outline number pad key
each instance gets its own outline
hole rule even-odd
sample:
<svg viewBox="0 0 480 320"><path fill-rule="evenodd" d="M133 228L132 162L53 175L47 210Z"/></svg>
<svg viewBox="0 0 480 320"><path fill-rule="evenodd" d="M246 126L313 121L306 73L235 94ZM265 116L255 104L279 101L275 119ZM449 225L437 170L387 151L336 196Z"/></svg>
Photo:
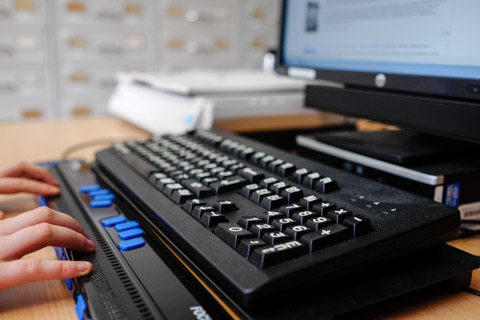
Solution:
<svg viewBox="0 0 480 320"><path fill-rule="evenodd" d="M342 225L335 224L315 232L309 233L301 237L300 240L302 243L306 244L310 251L311 252L333 245L346 240L352 237L352 233L350 229Z"/></svg>
<svg viewBox="0 0 480 320"><path fill-rule="evenodd" d="M271 225L277 228L281 231L285 231L287 227L297 224L298 223L294 220L290 218L282 218L278 219L275 219Z"/></svg>
<svg viewBox="0 0 480 320"><path fill-rule="evenodd" d="M334 221L328 218L324 217L317 217L307 220L306 226L316 231L328 226L334 224Z"/></svg>
<svg viewBox="0 0 480 320"><path fill-rule="evenodd" d="M240 242L240 243L237 248L237 252L241 254L243 256L247 258L252 254L253 250L254 250L259 247L266 246L267 244L266 242L260 239L245 239Z"/></svg>
<svg viewBox="0 0 480 320"><path fill-rule="evenodd" d="M288 227L285 231L285 233L292 237L293 239L298 240L304 235L313 231L312 229L306 226L302 225L295 225Z"/></svg>
<svg viewBox="0 0 480 320"><path fill-rule="evenodd" d="M274 232L266 232L261 239L270 244L277 244L281 242L288 241L286 240L292 239L288 235L282 232L276 231L272 231Z"/></svg>
<svg viewBox="0 0 480 320"><path fill-rule="evenodd" d="M233 248L237 248L237 247L241 240L248 238L252 238L253 234L245 229L236 224L232 223L220 223L215 229L215 234Z"/></svg>

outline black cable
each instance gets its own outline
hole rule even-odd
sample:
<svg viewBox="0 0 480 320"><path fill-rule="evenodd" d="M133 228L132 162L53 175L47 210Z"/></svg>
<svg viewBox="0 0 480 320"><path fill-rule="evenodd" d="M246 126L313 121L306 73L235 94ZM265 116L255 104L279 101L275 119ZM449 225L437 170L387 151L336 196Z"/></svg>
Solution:
<svg viewBox="0 0 480 320"><path fill-rule="evenodd" d="M117 142L125 141L130 140L136 140L140 139L137 137L131 138L133 137L127 137L123 138L107 138L90 140L79 143L72 146L63 151L61 156L61 160L67 160L68 156L72 153L82 149L85 148L97 145L104 144L109 144Z"/></svg>
<svg viewBox="0 0 480 320"><path fill-rule="evenodd" d="M466 291L476 295L479 296L480 296L480 291L473 289L469 287L468 288L467 286Z"/></svg>

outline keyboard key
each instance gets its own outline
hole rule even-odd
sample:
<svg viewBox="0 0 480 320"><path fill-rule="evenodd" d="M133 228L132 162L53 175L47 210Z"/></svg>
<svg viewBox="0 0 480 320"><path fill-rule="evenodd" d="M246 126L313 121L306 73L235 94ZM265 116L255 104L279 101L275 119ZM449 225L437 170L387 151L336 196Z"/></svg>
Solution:
<svg viewBox="0 0 480 320"><path fill-rule="evenodd" d="M277 168L277 173L282 176L285 177L292 175L296 169L295 165L292 163L285 163L281 165L280 165L278 169Z"/></svg>
<svg viewBox="0 0 480 320"><path fill-rule="evenodd" d="M249 259L249 261L261 269L265 269L266 268L283 262L297 257L307 253L306 246L300 242L296 240L292 240L287 242L273 245L265 247L261 247L254 250Z"/></svg>
<svg viewBox="0 0 480 320"><path fill-rule="evenodd" d="M333 210L329 212L328 211L327 217L331 219L337 223L337 224L341 224L347 218L352 216L353 215L350 211L340 208L339 209Z"/></svg>
<svg viewBox="0 0 480 320"><path fill-rule="evenodd" d="M303 243L308 247L311 252L345 241L352 237L352 234L350 229L342 225L337 224L333 224L320 230L307 234L301 237L300 240Z"/></svg>
<svg viewBox="0 0 480 320"><path fill-rule="evenodd" d="M210 183L211 185L212 183L220 181L221 180L215 177L209 177L207 178L203 178L201 182L205 185L209 187L210 187Z"/></svg>
<svg viewBox="0 0 480 320"><path fill-rule="evenodd" d="M260 205L268 210L272 210L278 208L286 203L286 199L283 197L276 195L270 195L272 196L267 196L262 199Z"/></svg>
<svg viewBox="0 0 480 320"><path fill-rule="evenodd" d="M226 171L225 168L221 167L216 167L218 168L211 169L210 172L213 176L217 176L220 173Z"/></svg>
<svg viewBox="0 0 480 320"><path fill-rule="evenodd" d="M281 195L287 199L287 201L289 204L294 203L299 201L303 195L303 191L297 187L296 186L292 186L292 187L285 188L285 189L281 191Z"/></svg>
<svg viewBox="0 0 480 320"><path fill-rule="evenodd" d="M292 217L293 219L301 224L306 224L307 220L313 218L315 218L319 216L319 214L315 212L306 210L307 211L301 211L293 213Z"/></svg>
<svg viewBox="0 0 480 320"><path fill-rule="evenodd" d="M232 171L222 171L217 174L217 177L221 180L228 178L235 175L234 174Z"/></svg>
<svg viewBox="0 0 480 320"><path fill-rule="evenodd" d="M96 196L92 199L95 201L100 201L109 200L111 201L115 199L115 195L113 194L108 194L104 195Z"/></svg>
<svg viewBox="0 0 480 320"><path fill-rule="evenodd" d="M121 232L120 231L118 235L120 239L125 240L126 240L142 236L144 233L144 231L140 228L133 228Z"/></svg>
<svg viewBox="0 0 480 320"><path fill-rule="evenodd" d="M260 189L260 186L257 184L250 184L245 186L244 186L241 191L241 195L248 199L250 199L251 196L253 192Z"/></svg>
<svg viewBox="0 0 480 320"><path fill-rule="evenodd" d="M134 238L129 240L121 241L118 245L119 249L123 251L127 251L132 250L137 248L142 247L146 244L145 243L144 239L140 238Z"/></svg>
<svg viewBox="0 0 480 320"><path fill-rule="evenodd" d="M266 196L272 195L272 192L267 189L259 189L255 191L254 191L250 197L250 200L257 204L260 204L263 198Z"/></svg>
<svg viewBox="0 0 480 320"><path fill-rule="evenodd" d="M253 238L251 239L245 239L241 241L237 248L237 252L241 254L243 256L247 258L250 256L253 251L254 250L259 247L266 246L267 244L266 242L260 239L257 239Z"/></svg>
<svg viewBox="0 0 480 320"><path fill-rule="evenodd" d="M190 190L186 189L177 189L179 190L175 190L170 197L176 204L181 204L185 203L188 199L193 199L195 196Z"/></svg>
<svg viewBox="0 0 480 320"><path fill-rule="evenodd" d="M101 222L104 227L110 227L120 223L126 222L127 219L125 217L121 216L115 216L113 217L107 218L102 220Z"/></svg>
<svg viewBox="0 0 480 320"><path fill-rule="evenodd" d="M267 189L271 189L270 188L273 184L278 182L278 180L277 179L273 177L269 177L269 178L264 179L260 182L260 186L261 186Z"/></svg>
<svg viewBox="0 0 480 320"><path fill-rule="evenodd" d="M317 181L314 188L320 193L325 194L339 189L339 187L336 181L328 177L327 177Z"/></svg>
<svg viewBox="0 0 480 320"><path fill-rule="evenodd" d="M364 234L373 231L371 224L369 219L363 216L359 215L354 215L356 216L348 217L343 221L343 225L349 228L353 231L353 236L356 237Z"/></svg>
<svg viewBox="0 0 480 320"><path fill-rule="evenodd" d="M286 216L282 213L277 211L266 211L268 212L264 212L263 215L264 219L268 222L267 223L271 224L275 219L284 217Z"/></svg>
<svg viewBox="0 0 480 320"><path fill-rule="evenodd" d="M192 218L193 216L196 220L200 220L202 214L208 211L214 211L214 208L210 206L195 206L192 212L191 211Z"/></svg>
<svg viewBox="0 0 480 320"><path fill-rule="evenodd" d="M221 213L220 213L213 211L208 211L203 213L200 219L200 223L208 228L214 227L218 225L220 223L228 222L228 221L225 216Z"/></svg>
<svg viewBox="0 0 480 320"><path fill-rule="evenodd" d="M87 185L81 186L80 191L82 193L91 193L89 192L100 190L100 186L96 184L94 185Z"/></svg>
<svg viewBox="0 0 480 320"><path fill-rule="evenodd" d="M158 189L163 191L166 185L176 183L176 181L174 179L170 178L164 178L157 180L156 186Z"/></svg>
<svg viewBox="0 0 480 320"><path fill-rule="evenodd" d="M244 149L243 149L240 154L240 157L245 160L251 157L255 152L256 151L252 148L248 147Z"/></svg>
<svg viewBox="0 0 480 320"><path fill-rule="evenodd" d="M286 234L282 232L274 231L272 232L267 232L263 235L262 240L263 240L269 244L277 244L281 242L284 242L291 239L287 234Z"/></svg>
<svg viewBox="0 0 480 320"><path fill-rule="evenodd" d="M254 163L255 165L259 165L260 160L265 157L268 156L263 152L255 152L251 157L250 161Z"/></svg>
<svg viewBox="0 0 480 320"><path fill-rule="evenodd" d="M179 190L184 188L182 184L178 183L174 183L170 184L167 184L162 191L169 197L173 194L174 191Z"/></svg>
<svg viewBox="0 0 480 320"><path fill-rule="evenodd" d="M247 180L241 177L237 176L231 176L219 182L217 182L211 183L210 187L212 188L217 195L222 193L237 189L248 183Z"/></svg>
<svg viewBox="0 0 480 320"><path fill-rule="evenodd" d="M225 213L233 211L238 209L234 202L228 201L216 201L214 204L214 208L221 213Z"/></svg>
<svg viewBox="0 0 480 320"><path fill-rule="evenodd" d="M276 231L277 229L271 225L263 223L257 223L259 224L254 224L250 227L249 231L253 233L253 234L257 236L257 238L261 238L265 232L270 231Z"/></svg>
<svg viewBox="0 0 480 320"><path fill-rule="evenodd" d="M248 238L252 238L255 236L250 232L236 224L232 223L220 223L215 229L215 234L233 248L237 248L237 247L241 240Z"/></svg>
<svg viewBox="0 0 480 320"><path fill-rule="evenodd" d="M203 198L211 195L213 194L213 190L194 179L188 179L181 182L184 186L195 194L197 198Z"/></svg>
<svg viewBox="0 0 480 320"><path fill-rule="evenodd" d="M90 207L93 208L103 208L110 207L113 203L113 201L109 199L101 200L100 200L95 199L90 202Z"/></svg>
<svg viewBox="0 0 480 320"><path fill-rule="evenodd" d="M315 185L322 177L318 172L314 172L307 174L303 179L301 184L311 189L313 189Z"/></svg>
<svg viewBox="0 0 480 320"><path fill-rule="evenodd" d="M296 225L292 226L288 226L290 227L286 228L285 233L289 235L291 237L296 240L298 240L304 235L313 231L312 229L306 226L302 225Z"/></svg>
<svg viewBox="0 0 480 320"><path fill-rule="evenodd" d="M300 204L308 210L312 210L313 206L321 202L321 199L314 195L311 195L300 199Z"/></svg>
<svg viewBox="0 0 480 320"><path fill-rule="evenodd" d="M265 168L263 169L268 169L268 165L275 160L275 157L271 156L272 155L268 155L259 160L258 165L260 167Z"/></svg>
<svg viewBox="0 0 480 320"><path fill-rule="evenodd" d="M294 213L305 209L301 206L297 204L291 204L289 205L285 205L280 208L279 211L283 213L288 217L291 217Z"/></svg>
<svg viewBox="0 0 480 320"><path fill-rule="evenodd" d="M247 167L240 170L238 171L239 175L247 179L252 183L256 183L260 182L260 180L264 178L264 174L253 170L253 169Z"/></svg>
<svg viewBox="0 0 480 320"><path fill-rule="evenodd" d="M278 183L274 183L269 189L273 192L279 195L280 195L282 191L290 186L284 182L276 182Z"/></svg>
<svg viewBox="0 0 480 320"><path fill-rule="evenodd" d="M98 189L100 190L91 191L89 192L89 196L93 198L97 196L99 196L111 194L110 191L111 190L105 189Z"/></svg>
<svg viewBox="0 0 480 320"><path fill-rule="evenodd" d="M294 170L293 177L293 181L297 182L298 184L302 184L302 181L305 176L309 173L308 169L304 168L302 168L295 171Z"/></svg>
<svg viewBox="0 0 480 320"><path fill-rule="evenodd" d="M268 164L268 168L267 169L271 172L276 173L279 167L285 163L286 162L280 159L276 159Z"/></svg>
<svg viewBox="0 0 480 320"><path fill-rule="evenodd" d="M238 164L236 164L229 167L230 172L231 171L235 173L233 174L238 174L238 171L244 168L245 166L244 164L240 163Z"/></svg>
<svg viewBox="0 0 480 320"><path fill-rule="evenodd" d="M264 223L264 219L260 218L256 216L244 216L246 217L242 217L238 220L238 224L244 228L248 230L250 229L253 224L259 224Z"/></svg>
<svg viewBox="0 0 480 320"><path fill-rule="evenodd" d="M273 220L272 226L276 227L277 228L281 231L285 231L287 227L298 224L299 223L291 218L279 218L281 219L277 219Z"/></svg>
<svg viewBox="0 0 480 320"><path fill-rule="evenodd" d="M203 201L199 199L190 199L192 200L187 200L184 205L183 208L188 214L192 213L195 206L206 206L206 203Z"/></svg>
<svg viewBox="0 0 480 320"><path fill-rule="evenodd" d="M322 203L315 204L312 209L314 211L319 213L323 216L326 216L328 212L336 208L336 205L332 203L328 202L320 202Z"/></svg>
<svg viewBox="0 0 480 320"><path fill-rule="evenodd" d="M115 230L118 232L124 231L130 229L135 228L139 226L139 223L136 221L135 221L131 220L133 221L129 221L122 223L116 224L115 226Z"/></svg>
<svg viewBox="0 0 480 320"><path fill-rule="evenodd" d="M315 217L308 219L306 223L306 226L316 231L328 226L334 224L335 222L329 218L323 217Z"/></svg>

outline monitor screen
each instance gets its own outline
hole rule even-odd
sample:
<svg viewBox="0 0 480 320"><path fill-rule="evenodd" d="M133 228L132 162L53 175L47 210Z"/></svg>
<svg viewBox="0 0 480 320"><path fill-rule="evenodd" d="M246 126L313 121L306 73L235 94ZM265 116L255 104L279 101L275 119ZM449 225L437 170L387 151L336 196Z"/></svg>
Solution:
<svg viewBox="0 0 480 320"><path fill-rule="evenodd" d="M321 79L341 82L347 87L368 88L382 92L406 93L426 97L436 97L470 103L480 111L480 43L478 33L480 29L480 0L284 0L279 55L277 61L277 71L282 74L309 79Z"/></svg>
<svg viewBox="0 0 480 320"><path fill-rule="evenodd" d="M478 35L480 28L480 1L475 0L285 0L281 64L288 67L340 71L398 75L436 77L470 80L473 87L480 79L480 43ZM474 91L469 95L465 85L465 98L477 98Z"/></svg>

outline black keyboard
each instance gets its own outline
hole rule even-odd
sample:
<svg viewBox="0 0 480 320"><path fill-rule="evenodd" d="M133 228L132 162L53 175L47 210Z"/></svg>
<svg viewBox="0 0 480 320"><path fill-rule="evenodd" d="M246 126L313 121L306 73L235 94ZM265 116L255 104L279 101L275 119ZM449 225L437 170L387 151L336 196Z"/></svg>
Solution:
<svg viewBox="0 0 480 320"><path fill-rule="evenodd" d="M204 131L180 136L156 136L144 141L130 141L99 152L95 164L96 177L102 182L103 188L94 185L89 189L94 177L90 172L86 178L81 177L82 170L65 165L60 166L60 174L70 181L69 187L79 200L97 229L104 228L126 258L136 250L156 242L167 248L204 286L213 288L217 295L228 297L232 303L248 309L283 298L332 280L417 251L440 244L457 236L461 220L457 210L415 195L356 176L239 136L217 131ZM130 215L123 212L121 205L132 208ZM141 263L137 258L128 264ZM125 237L119 238L120 232L126 232Z"/></svg>

